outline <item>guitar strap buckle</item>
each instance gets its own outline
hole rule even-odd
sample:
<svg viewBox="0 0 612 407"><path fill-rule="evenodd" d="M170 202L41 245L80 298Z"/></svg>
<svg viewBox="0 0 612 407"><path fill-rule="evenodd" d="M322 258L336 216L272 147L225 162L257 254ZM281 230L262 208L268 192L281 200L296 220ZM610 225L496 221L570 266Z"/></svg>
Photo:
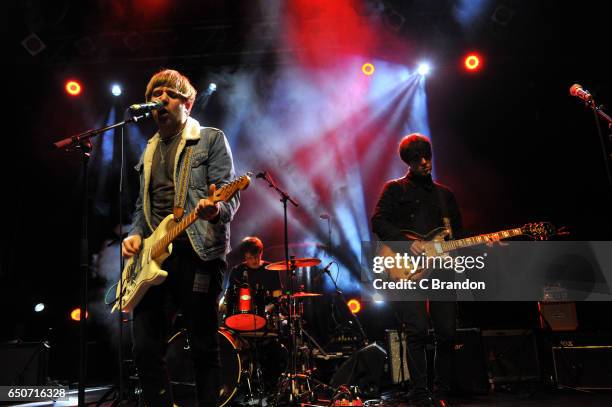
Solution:
<svg viewBox="0 0 612 407"><path fill-rule="evenodd" d="M174 207L173 210L174 221L178 223L182 218L184 214L184 208L180 207Z"/></svg>

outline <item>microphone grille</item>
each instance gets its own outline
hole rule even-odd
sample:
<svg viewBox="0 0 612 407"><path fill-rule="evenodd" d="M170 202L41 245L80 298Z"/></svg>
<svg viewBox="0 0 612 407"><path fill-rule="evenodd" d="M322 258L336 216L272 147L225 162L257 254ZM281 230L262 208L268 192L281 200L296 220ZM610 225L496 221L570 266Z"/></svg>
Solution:
<svg viewBox="0 0 612 407"><path fill-rule="evenodd" d="M580 84L573 84L570 88L570 95L575 96L577 96L579 90L583 88L582 87Z"/></svg>

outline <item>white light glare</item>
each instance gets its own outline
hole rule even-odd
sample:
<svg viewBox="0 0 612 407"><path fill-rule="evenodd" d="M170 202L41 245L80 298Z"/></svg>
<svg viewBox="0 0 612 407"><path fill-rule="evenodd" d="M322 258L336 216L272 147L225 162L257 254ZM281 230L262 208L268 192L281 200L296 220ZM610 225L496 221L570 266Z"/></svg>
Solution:
<svg viewBox="0 0 612 407"><path fill-rule="evenodd" d="M36 312L42 312L45 308L45 304L43 303L39 303L35 305L34 310Z"/></svg>
<svg viewBox="0 0 612 407"><path fill-rule="evenodd" d="M111 91L114 96L119 96L122 94L122 90L119 84L113 84L112 87Z"/></svg>
<svg viewBox="0 0 612 407"><path fill-rule="evenodd" d="M378 293L374 293L376 294L373 294L372 298L375 304L380 305L384 304L384 302L383 297Z"/></svg>
<svg viewBox="0 0 612 407"><path fill-rule="evenodd" d="M215 91L216 91L217 87L218 86L214 83L210 83L208 87L208 91L211 93Z"/></svg>
<svg viewBox="0 0 612 407"><path fill-rule="evenodd" d="M417 71L419 75L424 76L425 76L430 73L431 69L430 65L427 63L420 63L418 66Z"/></svg>

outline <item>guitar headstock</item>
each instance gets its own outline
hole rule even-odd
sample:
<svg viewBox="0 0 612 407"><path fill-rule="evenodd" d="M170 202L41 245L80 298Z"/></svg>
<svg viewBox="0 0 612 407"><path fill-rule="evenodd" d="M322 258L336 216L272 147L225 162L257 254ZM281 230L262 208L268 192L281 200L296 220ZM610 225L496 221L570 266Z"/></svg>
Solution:
<svg viewBox="0 0 612 407"><path fill-rule="evenodd" d="M546 240L550 237L557 234L557 230L555 226L548 222L537 222L535 223L529 223L524 225L521 229L523 234L527 235L536 240Z"/></svg>
<svg viewBox="0 0 612 407"><path fill-rule="evenodd" d="M240 190L246 189L250 184L251 180L250 177L251 173L247 173L235 179L228 184L224 185L215 192L213 199L214 202L224 201L228 201Z"/></svg>

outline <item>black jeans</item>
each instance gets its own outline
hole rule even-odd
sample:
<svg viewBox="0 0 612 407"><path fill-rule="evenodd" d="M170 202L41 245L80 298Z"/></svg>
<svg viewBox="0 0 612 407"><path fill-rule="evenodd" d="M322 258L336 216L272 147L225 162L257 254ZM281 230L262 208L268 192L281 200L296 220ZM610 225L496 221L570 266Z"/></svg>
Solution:
<svg viewBox="0 0 612 407"><path fill-rule="evenodd" d="M416 301L412 302L394 302L397 317L406 334L407 346L407 360L413 392L416 398L424 397L428 394L427 377L427 364L425 348L427 337L427 332L429 324L425 301ZM435 345L434 372L434 394L445 394L450 391L452 362L452 351L456 325L456 301L431 301L429 310L434 331Z"/></svg>
<svg viewBox="0 0 612 407"><path fill-rule="evenodd" d="M164 263L162 268L168 272L168 277L160 286L152 286L134 310L133 318L134 344L134 352L146 406L173 406L172 391L166 365L165 355L173 321L179 309L184 318L190 342L191 356L194 363L197 396L199 406L217 406L221 376L221 369L218 336L218 309L217 298L220 292L223 273L227 264L219 259L203 262L187 244L176 244L172 254Z"/></svg>

